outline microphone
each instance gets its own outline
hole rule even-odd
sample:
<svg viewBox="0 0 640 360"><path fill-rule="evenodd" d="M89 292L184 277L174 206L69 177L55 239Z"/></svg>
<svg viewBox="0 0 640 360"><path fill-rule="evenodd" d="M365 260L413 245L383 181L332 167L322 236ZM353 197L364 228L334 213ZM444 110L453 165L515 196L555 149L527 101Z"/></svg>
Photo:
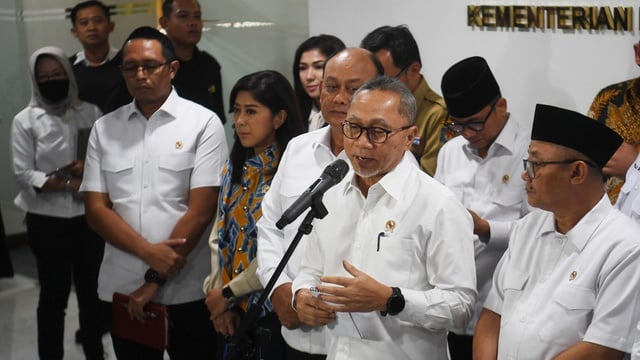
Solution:
<svg viewBox="0 0 640 360"><path fill-rule="evenodd" d="M282 215L280 219L276 222L276 226L278 229L282 229L287 225L291 223L301 215L307 208L311 207L314 199L322 197L325 192L343 179L349 170L348 164L343 159L337 159L326 167L318 179L304 192L296 200Z"/></svg>

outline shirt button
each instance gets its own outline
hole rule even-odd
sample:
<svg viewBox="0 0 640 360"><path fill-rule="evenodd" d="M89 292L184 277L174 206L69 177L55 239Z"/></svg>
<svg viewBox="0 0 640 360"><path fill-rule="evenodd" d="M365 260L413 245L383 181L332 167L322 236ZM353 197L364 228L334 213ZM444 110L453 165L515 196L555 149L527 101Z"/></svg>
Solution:
<svg viewBox="0 0 640 360"><path fill-rule="evenodd" d="M242 226L240 229L240 231L244 233L246 230L246 226Z"/></svg>
<svg viewBox="0 0 640 360"><path fill-rule="evenodd" d="M240 268L238 268L234 270L234 272L236 275L241 273L243 270Z"/></svg>
<svg viewBox="0 0 640 360"><path fill-rule="evenodd" d="M248 212L248 207L247 206L243 206L243 208L244 212Z"/></svg>
<svg viewBox="0 0 640 360"><path fill-rule="evenodd" d="M243 247L239 247L241 248L238 248L238 252L241 253L247 252L245 251L247 250Z"/></svg>
<svg viewBox="0 0 640 360"><path fill-rule="evenodd" d="M248 187L245 186L244 185L242 189L244 193L245 192L248 190Z"/></svg>

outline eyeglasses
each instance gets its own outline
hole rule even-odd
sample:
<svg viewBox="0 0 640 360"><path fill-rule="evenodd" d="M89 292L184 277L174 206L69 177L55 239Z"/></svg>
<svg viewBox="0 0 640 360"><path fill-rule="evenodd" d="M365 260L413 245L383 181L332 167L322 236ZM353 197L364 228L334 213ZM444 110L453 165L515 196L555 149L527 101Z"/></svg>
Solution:
<svg viewBox="0 0 640 360"><path fill-rule="evenodd" d="M483 130L486 122L493 111L498 100L497 98L492 104L490 110L484 118L483 120L479 121L471 121L463 123L456 122L452 121L445 123L445 126L455 133L459 134L463 132L465 128L469 128L475 132L478 132Z"/></svg>
<svg viewBox="0 0 640 360"><path fill-rule="evenodd" d="M588 166L596 168L596 165L589 161L584 159L572 159L553 161L541 161L543 162L530 161L527 159L523 159L523 164L524 170L531 179L535 179L536 175L535 171L536 167L540 167L548 165L561 164L570 164L574 162L580 161L585 162Z"/></svg>
<svg viewBox="0 0 640 360"><path fill-rule="evenodd" d="M125 76L132 77L136 75L141 69L143 73L148 76L154 74L160 70L164 66L170 64L170 62L161 63L155 62L144 63L139 65L134 63L130 63L121 65L120 68L122 72Z"/></svg>
<svg viewBox="0 0 640 360"><path fill-rule="evenodd" d="M389 137L401 131L408 129L414 125L407 125L400 128L394 130L390 130L379 127L364 127L354 123L345 120L341 122L341 126L343 134L348 138L354 140L358 139L363 132L366 131L368 140L373 143L381 144L387 141Z"/></svg>

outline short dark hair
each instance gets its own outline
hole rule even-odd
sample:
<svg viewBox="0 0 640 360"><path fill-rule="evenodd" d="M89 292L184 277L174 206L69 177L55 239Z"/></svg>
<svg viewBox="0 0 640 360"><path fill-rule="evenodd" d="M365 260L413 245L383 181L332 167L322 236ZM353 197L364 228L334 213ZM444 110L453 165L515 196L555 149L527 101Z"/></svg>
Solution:
<svg viewBox="0 0 640 360"><path fill-rule="evenodd" d="M418 46L413 36L406 25L393 26L382 26L377 28L365 36L361 42L360 46L374 53L380 50L386 49L390 51L394 65L399 68L407 68L412 62L417 62L422 65Z"/></svg>
<svg viewBox="0 0 640 360"><path fill-rule="evenodd" d="M338 38L332 35L321 34L319 35L310 37L299 45L295 53L293 64L293 76L295 93L297 97L303 119L308 119L312 106L313 100L308 96L300 79L299 64L301 57L304 53L310 50L317 49L327 58L336 52L345 48L345 44Z"/></svg>
<svg viewBox="0 0 640 360"><path fill-rule="evenodd" d="M375 54L373 52L369 51L369 58L375 67L377 71L377 75L379 76L383 76L384 74L384 68L382 64ZM326 66L326 65L329 61L331 59L344 51L349 49L350 48L345 48L327 57L325 61L325 66L323 69L323 73Z"/></svg>
<svg viewBox="0 0 640 360"><path fill-rule="evenodd" d="M111 12L110 11L110 7L106 5L100 1L96 0L90 0L88 1L80 2L74 6L71 10L70 15L70 19L73 26L77 25L76 24L76 20L78 11L92 6L96 6L100 8L104 13L108 21L110 21Z"/></svg>
<svg viewBox="0 0 640 360"><path fill-rule="evenodd" d="M244 76L237 81L230 93L230 105L232 113L238 92L244 91L249 92L254 100L269 108L273 115L277 114L281 110L286 112L287 116L285 122L276 131L275 137L283 152L289 141L294 137L306 131L306 122L301 118L300 114L293 90L289 82L283 75L278 72L270 70L266 70L249 74ZM245 160L250 156L252 149L244 148L234 133L235 140L230 155L230 162L232 166L231 179L232 183L240 183L242 175L242 170Z"/></svg>
<svg viewBox="0 0 640 360"><path fill-rule="evenodd" d="M164 0L162 4L162 16L165 17L169 17L171 13L173 10L173 6L174 0ZM196 0L196 2L200 8L200 3Z"/></svg>
<svg viewBox="0 0 640 360"><path fill-rule="evenodd" d="M143 39L156 40L161 43L162 47L163 55L168 63L177 59L174 48L171 42L168 37L156 29L148 26L143 26L135 29L127 38L124 42L121 49L121 52L124 56L124 49L126 45L130 40L139 39Z"/></svg>
<svg viewBox="0 0 640 360"><path fill-rule="evenodd" d="M355 92L351 99L349 106L350 107L354 100L363 92L376 90L381 91L390 92L398 95L400 99L397 110L399 114L407 120L409 124L414 125L416 116L417 108L415 97L405 84L396 78L385 76L379 76L368 81Z"/></svg>

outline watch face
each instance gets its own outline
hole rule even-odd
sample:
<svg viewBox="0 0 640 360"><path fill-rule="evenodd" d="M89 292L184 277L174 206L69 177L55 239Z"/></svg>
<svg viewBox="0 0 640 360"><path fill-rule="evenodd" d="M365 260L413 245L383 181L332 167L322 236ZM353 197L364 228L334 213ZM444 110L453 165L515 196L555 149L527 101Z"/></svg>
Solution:
<svg viewBox="0 0 640 360"><path fill-rule="evenodd" d="M405 305L405 301L404 297L401 293L399 288L393 288L393 294L389 299L387 305L387 310L389 315L396 315L404 309Z"/></svg>

